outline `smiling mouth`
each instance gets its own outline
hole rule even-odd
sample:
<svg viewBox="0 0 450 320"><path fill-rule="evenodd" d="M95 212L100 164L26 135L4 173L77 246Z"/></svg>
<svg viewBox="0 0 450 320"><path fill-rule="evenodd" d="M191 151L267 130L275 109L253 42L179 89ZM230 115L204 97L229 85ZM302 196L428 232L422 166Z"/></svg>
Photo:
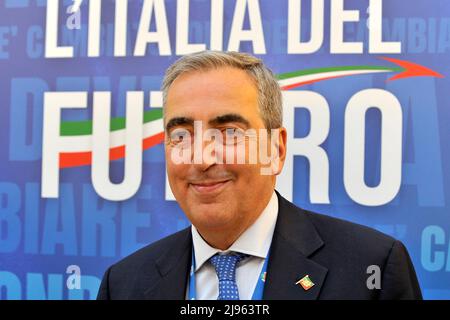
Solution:
<svg viewBox="0 0 450 320"><path fill-rule="evenodd" d="M203 182L197 183L190 183L190 185L197 193L202 194L206 194L217 193L221 191L227 184L231 180L226 180L222 181Z"/></svg>

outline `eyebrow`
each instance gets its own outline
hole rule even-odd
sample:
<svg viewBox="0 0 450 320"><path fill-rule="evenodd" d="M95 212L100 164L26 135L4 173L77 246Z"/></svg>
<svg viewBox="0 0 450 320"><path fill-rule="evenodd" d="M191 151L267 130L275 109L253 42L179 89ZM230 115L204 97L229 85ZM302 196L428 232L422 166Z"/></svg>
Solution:
<svg viewBox="0 0 450 320"><path fill-rule="evenodd" d="M227 114L226 114L218 116L208 121L209 125L213 126L218 125L234 122L240 123L246 126L247 128L250 127L250 122L239 114L231 113Z"/></svg>
<svg viewBox="0 0 450 320"><path fill-rule="evenodd" d="M173 127L180 126L192 126L194 125L194 121L192 118L186 117L176 117L169 120L166 125L166 132L169 132Z"/></svg>
<svg viewBox="0 0 450 320"><path fill-rule="evenodd" d="M208 125L214 126L234 122L240 123L246 126L247 128L250 127L250 122L246 119L240 115L235 113L227 113L229 114L220 115L208 121ZM167 122L165 130L168 132L174 127L179 126L194 126L194 119L187 117L174 117Z"/></svg>

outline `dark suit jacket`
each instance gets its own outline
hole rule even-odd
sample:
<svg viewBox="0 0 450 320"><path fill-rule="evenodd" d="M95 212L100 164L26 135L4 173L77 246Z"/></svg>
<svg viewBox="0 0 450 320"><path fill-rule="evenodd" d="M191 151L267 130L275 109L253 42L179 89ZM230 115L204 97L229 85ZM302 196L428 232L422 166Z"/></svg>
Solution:
<svg viewBox="0 0 450 320"><path fill-rule="evenodd" d="M370 228L300 209L277 193L279 204L279 213L272 241L263 299L422 299L421 292L412 263L405 247L401 242ZM143 248L109 268L104 275L97 299L184 299L191 260L192 240L190 227ZM381 270L381 289L368 289L366 283L372 273L366 273L369 265L377 265ZM307 274L315 285L307 291L295 283Z"/></svg>

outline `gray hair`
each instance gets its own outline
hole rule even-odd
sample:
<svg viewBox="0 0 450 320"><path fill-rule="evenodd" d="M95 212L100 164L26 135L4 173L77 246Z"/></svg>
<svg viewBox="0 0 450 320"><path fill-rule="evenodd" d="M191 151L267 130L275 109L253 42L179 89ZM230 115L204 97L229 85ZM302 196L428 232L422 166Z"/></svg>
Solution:
<svg viewBox="0 0 450 320"><path fill-rule="evenodd" d="M187 72L202 71L221 68L222 67L232 67L243 70L253 79L258 90L258 101L260 113L267 129L282 128L282 102L281 91L277 81L272 71L265 66L262 60L246 53L213 51L202 51L204 52L195 53L184 56L179 59L167 69L164 77L162 86L163 96L163 112L166 106L168 90L177 77Z"/></svg>

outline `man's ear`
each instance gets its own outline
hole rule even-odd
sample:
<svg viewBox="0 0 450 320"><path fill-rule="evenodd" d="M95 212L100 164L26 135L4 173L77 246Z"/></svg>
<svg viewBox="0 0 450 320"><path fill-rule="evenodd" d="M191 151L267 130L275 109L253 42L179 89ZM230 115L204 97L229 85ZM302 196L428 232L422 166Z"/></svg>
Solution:
<svg viewBox="0 0 450 320"><path fill-rule="evenodd" d="M277 137L272 137L275 138L274 148L275 147L277 151L277 157L275 161L272 161L272 171L274 175L279 175L281 172L286 158L287 146L287 132L286 128L282 127L275 130L278 132Z"/></svg>

